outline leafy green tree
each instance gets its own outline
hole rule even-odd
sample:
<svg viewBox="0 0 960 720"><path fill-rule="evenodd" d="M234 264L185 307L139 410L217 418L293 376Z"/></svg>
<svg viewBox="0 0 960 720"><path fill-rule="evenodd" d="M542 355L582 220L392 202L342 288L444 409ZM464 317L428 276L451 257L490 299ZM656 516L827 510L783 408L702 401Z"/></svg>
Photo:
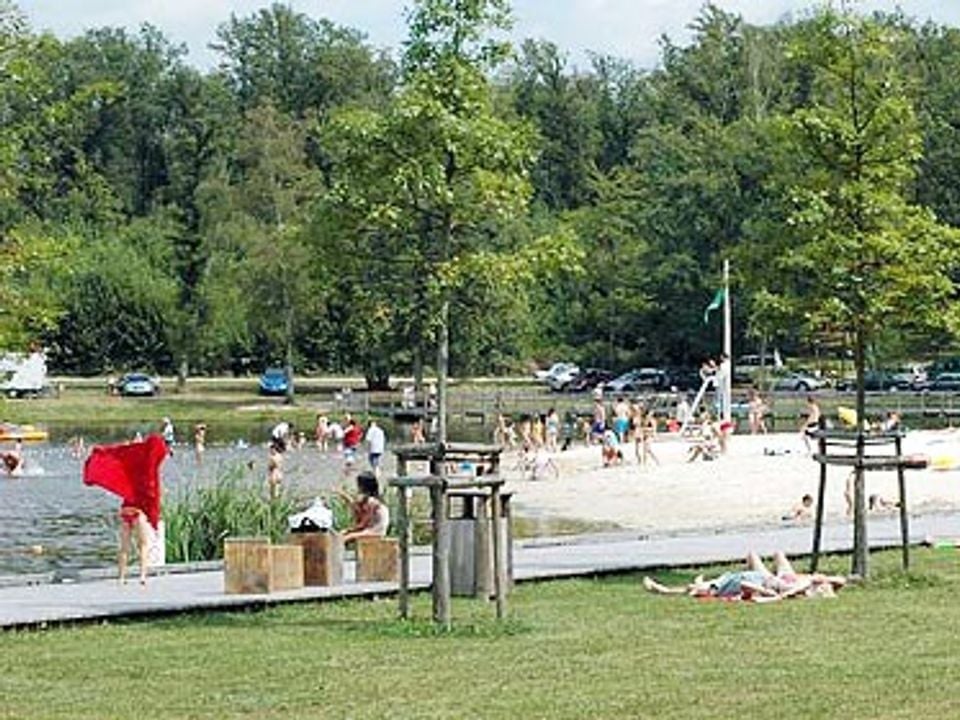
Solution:
<svg viewBox="0 0 960 720"><path fill-rule="evenodd" d="M258 348L262 361L283 358L290 381L289 400L293 399L293 373L295 349L309 319L316 314L319 298L312 292L314 256L304 231L308 211L319 189L319 172L307 160L307 133L305 124L268 105L248 111L233 152L228 173L212 177L202 189L207 214L204 221L205 249L209 262L203 285L204 319L218 321L204 324L201 338L207 348L215 346L218 335L232 340L233 350Z"/></svg>
<svg viewBox="0 0 960 720"><path fill-rule="evenodd" d="M538 160L531 177L538 200L555 209L573 208L590 202L592 174L596 171L595 161L600 152L601 139L598 120L599 100L596 82L588 75L575 76L566 72L566 62L557 47L551 43L528 40L522 45L522 52L509 82L518 114L535 122L541 136Z"/></svg>
<svg viewBox="0 0 960 720"><path fill-rule="evenodd" d="M783 216L776 236L765 236L757 250L769 259L771 283L765 286L770 298L785 297L785 305L811 329L826 325L845 330L852 338L857 379L858 434L865 431L865 410L863 380L866 350L873 339L893 327L906 331L932 327L954 333L958 327L954 274L960 261L960 237L956 231L938 223L930 211L909 201L909 190L922 149L917 118L905 91L896 52L903 36L885 23L824 9L799 28L792 51L795 61L811 71L810 102L782 119L778 138L785 158L779 177ZM858 469L855 484L855 552L852 572L865 576L868 570L863 472ZM857 446L857 457L863 458L863 442Z"/></svg>
<svg viewBox="0 0 960 720"><path fill-rule="evenodd" d="M311 113L322 114L335 107L346 104L379 105L388 97L395 79L395 67L386 55L376 53L364 43L364 36L358 31L338 26L326 19L315 20L278 2L245 18L232 17L217 30L218 40L213 46L222 56L220 68L228 79L244 111L270 103L280 110L302 118Z"/></svg>
<svg viewBox="0 0 960 720"><path fill-rule="evenodd" d="M170 272L170 236L178 230L171 218L158 216L132 222L100 238L88 238L73 256L70 271L55 286L62 296L63 310L55 329L43 338L49 347L52 362L63 371L85 374L133 368L168 371L174 366L169 333L176 326L177 304L176 280Z"/></svg>
<svg viewBox="0 0 960 720"><path fill-rule="evenodd" d="M464 279L459 269L472 253L491 247L500 223L522 214L530 195L528 172L533 159L529 127L500 119L494 113L490 88L484 73L504 58L504 45L488 40L488 32L506 27L509 7L501 0L422 0L415 4L409 18L410 35L404 59L405 80L395 101L382 113L352 111L336 117L327 136L337 169L334 196L359 219L358 230L381 244L385 236L398 245L410 243L411 276L426 284L427 301L436 311L441 440L445 438L446 387L449 357L449 302L453 284Z"/></svg>

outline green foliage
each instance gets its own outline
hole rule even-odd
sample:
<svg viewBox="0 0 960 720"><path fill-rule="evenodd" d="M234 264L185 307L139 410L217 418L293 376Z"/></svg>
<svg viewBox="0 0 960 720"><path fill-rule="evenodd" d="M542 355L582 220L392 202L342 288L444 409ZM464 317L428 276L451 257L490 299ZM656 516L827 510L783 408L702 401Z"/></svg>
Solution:
<svg viewBox="0 0 960 720"><path fill-rule="evenodd" d="M570 67L563 49L545 40L525 41L516 57L503 39L511 24L509 0L416 0L408 11L409 35L398 63L369 46L363 33L277 5L225 20L216 33L220 67L205 73L185 65L183 47L147 24L136 31L101 27L69 40L31 32L13 4L0 1L0 350L40 339L52 344L54 370L85 371L136 364L164 369L243 372L275 361L319 371L363 372L372 386L384 386L397 371L422 375L449 328L453 369L460 373L508 371L562 355L591 365L694 364L720 346L719 328L702 324L702 308L716 290L723 259L733 258L734 347L775 342L784 352L840 352L862 343L864 355L889 364L955 343L957 227L960 221L957 71L960 67L960 31L931 24L918 27L900 14L864 16L820 10L764 28L708 3L692 20L689 42L662 39L661 64L649 72L616 58L595 55L586 69Z"/></svg>
<svg viewBox="0 0 960 720"><path fill-rule="evenodd" d="M164 501L163 516L165 528L167 562L192 562L223 558L223 539L229 536L268 537L275 542L281 541L288 532L287 517L298 510L298 501L285 493L275 498L269 498L263 483L250 477L250 473L242 465L224 470L212 485L184 485Z"/></svg>
<svg viewBox="0 0 960 720"><path fill-rule="evenodd" d="M75 252L69 272L58 287L61 315L54 329L43 335L50 348L51 360L65 370L83 374L135 368L169 371L173 367L169 335L178 315L176 282L170 273L169 236L177 231L176 225L159 217L131 223L109 238L92 238Z"/></svg>
<svg viewBox="0 0 960 720"><path fill-rule="evenodd" d="M774 139L785 148L789 157L773 176L781 203L780 239L758 238L754 248L769 264L770 282L762 286L772 297L782 294L812 332L823 327L848 331L862 347L882 329L957 331L953 276L960 258L960 234L938 223L930 211L911 202L909 190L921 152L922 140L910 100L904 90L896 49L903 37L883 23L823 11L801 28L791 53L794 62L812 73L811 104L775 120Z"/></svg>

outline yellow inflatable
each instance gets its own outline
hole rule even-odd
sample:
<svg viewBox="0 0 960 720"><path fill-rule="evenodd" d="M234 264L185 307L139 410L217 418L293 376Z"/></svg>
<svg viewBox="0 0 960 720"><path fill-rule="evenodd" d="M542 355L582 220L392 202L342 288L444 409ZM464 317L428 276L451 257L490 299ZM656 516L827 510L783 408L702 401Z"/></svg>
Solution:
<svg viewBox="0 0 960 720"><path fill-rule="evenodd" d="M960 459L954 455L936 455L931 457L929 466L932 470L943 471L948 471L958 469L960 466Z"/></svg>
<svg viewBox="0 0 960 720"><path fill-rule="evenodd" d="M44 441L48 439L48 433L47 431L32 425L18 425L6 423L0 423L0 442L10 442L19 440L24 441Z"/></svg>
<svg viewBox="0 0 960 720"><path fill-rule="evenodd" d="M857 414L856 410L842 406L837 407L837 414L840 421L845 427L855 427L857 424Z"/></svg>

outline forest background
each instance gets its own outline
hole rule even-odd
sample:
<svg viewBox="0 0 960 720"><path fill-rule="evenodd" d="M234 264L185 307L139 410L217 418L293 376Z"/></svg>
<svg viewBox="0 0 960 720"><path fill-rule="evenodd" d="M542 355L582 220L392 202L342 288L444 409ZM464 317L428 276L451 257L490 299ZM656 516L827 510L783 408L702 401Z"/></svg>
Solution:
<svg viewBox="0 0 960 720"><path fill-rule="evenodd" d="M571 67L561 47L536 39L511 49L496 39L510 19L506 0L422 0L410 18L408 43L395 52L370 47L362 32L275 5L245 17L226 17L212 42L221 61L208 72L186 65L184 48L148 25L136 33L105 27L68 40L32 31L15 5L0 2L0 348L10 350L40 342L56 372L86 374L141 368L164 373L247 373L284 361L299 372L359 372L375 387L397 373L420 375L433 364L440 335L447 333L453 374L503 374L558 357L617 370L640 364L691 366L720 348L720 323L705 324L703 310L720 285L722 260L732 260L736 347L822 355L845 353L861 340L873 365L934 356L953 344L960 211L960 30L931 23L919 26L899 13L860 16L814 7L804 16L761 28L709 4L691 21L692 41L682 47L663 37L659 67L646 71L622 59L596 54L587 68Z"/></svg>

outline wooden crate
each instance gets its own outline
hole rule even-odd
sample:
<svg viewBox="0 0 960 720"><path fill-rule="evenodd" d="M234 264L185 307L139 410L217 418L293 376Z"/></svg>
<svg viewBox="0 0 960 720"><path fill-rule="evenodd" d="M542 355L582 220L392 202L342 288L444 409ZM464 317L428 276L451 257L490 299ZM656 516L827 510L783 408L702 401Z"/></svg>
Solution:
<svg viewBox="0 0 960 720"><path fill-rule="evenodd" d="M224 578L225 592L229 594L269 593L303 587L303 549L298 545L271 545L267 538L226 538L224 542Z"/></svg>
<svg viewBox="0 0 960 720"><path fill-rule="evenodd" d="M291 533L287 540L288 544L300 545L303 549L304 583L308 586L322 586L341 585L342 581L344 546L341 534L333 532L311 532L307 533Z"/></svg>
<svg viewBox="0 0 960 720"><path fill-rule="evenodd" d="M357 538L356 543L356 581L361 582L370 581L395 582L399 581L399 549L397 540L393 538L377 538Z"/></svg>

